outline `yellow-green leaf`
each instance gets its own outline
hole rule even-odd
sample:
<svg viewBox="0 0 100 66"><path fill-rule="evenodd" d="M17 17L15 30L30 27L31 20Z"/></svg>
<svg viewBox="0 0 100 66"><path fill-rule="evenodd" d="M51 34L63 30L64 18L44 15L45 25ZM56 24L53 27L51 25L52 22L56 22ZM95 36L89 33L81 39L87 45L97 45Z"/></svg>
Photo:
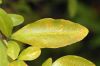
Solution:
<svg viewBox="0 0 100 66"><path fill-rule="evenodd" d="M39 57L41 53L41 49L36 47L31 47L33 46L29 47L23 50L19 56L19 58L17 59L22 60L33 60Z"/></svg>
<svg viewBox="0 0 100 66"><path fill-rule="evenodd" d="M16 61L14 61L9 64L9 66L28 66L24 61L18 60Z"/></svg>
<svg viewBox="0 0 100 66"><path fill-rule="evenodd" d="M8 14L12 20L13 22L13 26L16 26L22 24L24 21L24 17L20 15L16 14Z"/></svg>
<svg viewBox="0 0 100 66"><path fill-rule="evenodd" d="M13 41L9 41L7 47L7 52L8 56L14 60L18 57L20 51L20 47L17 42Z"/></svg>
<svg viewBox="0 0 100 66"><path fill-rule="evenodd" d="M9 64L7 57L6 49L2 41L0 39L0 66L8 66L8 62Z"/></svg>
<svg viewBox="0 0 100 66"><path fill-rule="evenodd" d="M4 10L0 8L0 31L7 37L9 37L11 35L13 27L13 23L11 19L8 15Z"/></svg>
<svg viewBox="0 0 100 66"><path fill-rule="evenodd" d="M52 66L52 58L50 58L46 60L42 65L43 66Z"/></svg>
<svg viewBox="0 0 100 66"><path fill-rule="evenodd" d="M69 56L64 56L58 59L54 62L52 66L95 66L95 64L88 60L81 57L72 55L67 55Z"/></svg>
<svg viewBox="0 0 100 66"><path fill-rule="evenodd" d="M39 20L33 23L27 25L13 34L12 36L12 40L13 39L20 41L24 43L28 43L27 44L42 48L55 48L64 47L64 46L72 44L81 40L88 34L88 29L85 27L77 23L72 22L72 21L61 19L43 18L45 19L43 19Z"/></svg>

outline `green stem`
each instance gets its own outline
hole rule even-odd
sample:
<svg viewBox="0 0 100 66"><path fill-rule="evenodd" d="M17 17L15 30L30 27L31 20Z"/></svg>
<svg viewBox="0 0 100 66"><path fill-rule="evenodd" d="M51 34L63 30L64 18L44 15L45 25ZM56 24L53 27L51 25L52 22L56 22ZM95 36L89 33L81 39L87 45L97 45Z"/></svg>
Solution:
<svg viewBox="0 0 100 66"><path fill-rule="evenodd" d="M3 41L6 46L8 45L8 44L7 40L4 39Z"/></svg>

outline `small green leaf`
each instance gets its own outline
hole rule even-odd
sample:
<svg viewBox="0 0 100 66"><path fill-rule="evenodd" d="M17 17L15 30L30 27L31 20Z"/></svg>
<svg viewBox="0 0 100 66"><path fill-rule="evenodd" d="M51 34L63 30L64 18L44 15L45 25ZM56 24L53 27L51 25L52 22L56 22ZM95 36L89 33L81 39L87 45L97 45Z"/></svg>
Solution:
<svg viewBox="0 0 100 66"><path fill-rule="evenodd" d="M14 60L18 57L20 50L20 46L16 43L18 42L13 41L9 41L8 44L7 48L7 52L8 56Z"/></svg>
<svg viewBox="0 0 100 66"><path fill-rule="evenodd" d="M11 18L13 22L13 26L16 26L22 24L24 21L24 17L20 15L14 14L8 14Z"/></svg>
<svg viewBox="0 0 100 66"><path fill-rule="evenodd" d="M6 49L4 45L0 39L0 66L8 66L8 62L9 64L7 57Z"/></svg>
<svg viewBox="0 0 100 66"><path fill-rule="evenodd" d="M52 58L50 58L46 60L42 65L43 66L52 66Z"/></svg>
<svg viewBox="0 0 100 66"><path fill-rule="evenodd" d="M16 32L12 35L12 39L14 39L20 41L24 43L26 43L33 46L43 48L55 48L64 47L64 46L72 44L81 40L88 34L88 29L81 25L77 23L72 22L68 20L60 19L45 18L40 20L39 20L33 23L27 25L18 31Z"/></svg>
<svg viewBox="0 0 100 66"><path fill-rule="evenodd" d="M11 19L8 15L4 10L0 8L0 31L7 37L9 37L11 35L13 27L13 23Z"/></svg>
<svg viewBox="0 0 100 66"><path fill-rule="evenodd" d="M52 66L95 66L95 64L89 61L88 60L81 57L72 55L67 55L69 56L64 56L58 59L54 62Z"/></svg>
<svg viewBox="0 0 100 66"><path fill-rule="evenodd" d="M29 47L23 50L19 56L19 58L17 59L22 60L33 60L39 57L41 53L41 52L40 48L34 47L30 46L32 47Z"/></svg>
<svg viewBox="0 0 100 66"><path fill-rule="evenodd" d="M18 60L17 61L13 61L13 62L8 65L10 66L28 66L24 61Z"/></svg>

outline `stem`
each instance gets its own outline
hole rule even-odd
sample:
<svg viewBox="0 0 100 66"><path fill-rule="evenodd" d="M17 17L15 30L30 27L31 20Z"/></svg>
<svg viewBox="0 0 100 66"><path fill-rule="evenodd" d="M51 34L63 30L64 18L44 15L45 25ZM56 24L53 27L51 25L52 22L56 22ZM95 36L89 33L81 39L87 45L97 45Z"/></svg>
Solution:
<svg viewBox="0 0 100 66"><path fill-rule="evenodd" d="M7 41L2 34L1 32L0 34L0 40L2 40L2 41L7 48L8 43L7 42Z"/></svg>
<svg viewBox="0 0 100 66"><path fill-rule="evenodd" d="M8 44L7 40L4 39L3 41L6 46L8 45Z"/></svg>
<svg viewBox="0 0 100 66"><path fill-rule="evenodd" d="M0 39L2 39L2 36L0 32Z"/></svg>

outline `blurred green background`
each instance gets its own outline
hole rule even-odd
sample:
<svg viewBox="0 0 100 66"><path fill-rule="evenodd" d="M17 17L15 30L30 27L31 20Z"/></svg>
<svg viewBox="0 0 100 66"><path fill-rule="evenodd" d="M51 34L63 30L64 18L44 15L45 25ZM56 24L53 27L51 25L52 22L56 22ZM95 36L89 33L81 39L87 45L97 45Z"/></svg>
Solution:
<svg viewBox="0 0 100 66"><path fill-rule="evenodd" d="M42 53L40 57L35 60L31 61L30 62L26 61L29 65L30 66L41 66L41 65L47 58L52 57L54 61L55 60L60 57L66 55L76 55L81 56L87 59L92 61L93 62L98 66L100 66L100 0L4 0L2 5L1 6L9 13L14 13L19 14L24 16L25 20L24 24L21 25L14 28L15 31L27 24L33 22L42 18L50 17L51 18L58 18L67 19L81 24L87 27L89 30L90 31L87 37L83 40L82 41L72 45L66 47L54 49L42 49Z"/></svg>

